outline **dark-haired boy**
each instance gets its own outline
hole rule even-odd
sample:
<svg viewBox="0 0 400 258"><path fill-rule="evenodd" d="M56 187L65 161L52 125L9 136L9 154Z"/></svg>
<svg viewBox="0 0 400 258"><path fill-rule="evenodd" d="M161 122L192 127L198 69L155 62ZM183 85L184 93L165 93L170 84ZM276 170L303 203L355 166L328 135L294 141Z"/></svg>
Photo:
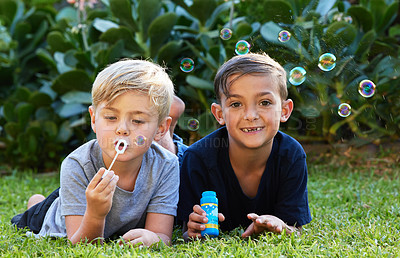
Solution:
<svg viewBox="0 0 400 258"><path fill-rule="evenodd" d="M213 103L211 107L212 112L219 124L224 126L191 146L184 154L181 171L180 198L178 208L178 219L184 221L184 237L201 237L201 231L206 227L203 223L207 222L206 214L198 204L202 192L208 190L216 191L219 201L219 217L221 231L231 230L239 226L247 228L241 236L245 237L265 231L280 233L284 230L288 233L297 232L304 225L312 221L308 205L306 156L302 147L295 139L279 131L280 122L286 122L293 109L293 101L287 98L286 74L282 66L265 54L248 54L235 57L226 62L218 71L214 83L216 97L218 103Z"/></svg>

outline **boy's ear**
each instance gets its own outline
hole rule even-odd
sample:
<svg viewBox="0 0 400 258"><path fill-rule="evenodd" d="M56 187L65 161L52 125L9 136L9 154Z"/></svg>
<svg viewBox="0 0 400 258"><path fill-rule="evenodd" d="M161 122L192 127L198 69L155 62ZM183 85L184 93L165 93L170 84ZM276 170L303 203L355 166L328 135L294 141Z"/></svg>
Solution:
<svg viewBox="0 0 400 258"><path fill-rule="evenodd" d="M155 141L159 141L165 134L169 132L170 125L171 125L172 118L169 116L168 116L160 122L158 126L158 128L156 134L154 138Z"/></svg>
<svg viewBox="0 0 400 258"><path fill-rule="evenodd" d="M219 124L222 125L226 124L225 123L225 121L223 117L223 114L221 105L216 103L213 103L211 106L211 111L214 116Z"/></svg>
<svg viewBox="0 0 400 258"><path fill-rule="evenodd" d="M95 110L93 106L89 106L88 110L89 110L90 115L91 119L91 126L94 133L96 133L95 120Z"/></svg>
<svg viewBox="0 0 400 258"><path fill-rule="evenodd" d="M288 99L282 102L282 110L281 115L280 122L286 122L289 118L293 110L293 105L294 107L293 101L290 99Z"/></svg>

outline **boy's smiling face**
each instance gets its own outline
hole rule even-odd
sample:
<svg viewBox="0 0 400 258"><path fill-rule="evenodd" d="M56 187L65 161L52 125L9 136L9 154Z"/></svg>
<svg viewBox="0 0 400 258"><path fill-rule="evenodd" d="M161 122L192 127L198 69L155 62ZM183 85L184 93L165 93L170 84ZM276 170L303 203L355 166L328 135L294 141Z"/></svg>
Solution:
<svg viewBox="0 0 400 258"><path fill-rule="evenodd" d="M89 107L92 128L95 133L103 154L103 160L108 167L116 153L115 148L116 142L120 139L126 140L128 146L123 155L118 156L117 161L129 161L141 156L147 151L153 140L157 140L168 130L169 124L166 118L160 124L158 120L158 114L148 95L134 90L128 91L119 96L113 101L107 104L103 102L95 108ZM136 143L137 136L141 140L145 139L146 142Z"/></svg>
<svg viewBox="0 0 400 258"><path fill-rule="evenodd" d="M277 83L267 75L263 74L248 74L242 76L234 81L229 88L229 97L221 93L221 104L212 104L212 111L218 122L222 125L226 125L229 136L229 144L233 147L238 148L257 149L265 147L272 147L273 139L279 129L280 122L285 122L289 117L293 108L293 102L290 100L281 100ZM232 75L228 81L235 79L238 75Z"/></svg>

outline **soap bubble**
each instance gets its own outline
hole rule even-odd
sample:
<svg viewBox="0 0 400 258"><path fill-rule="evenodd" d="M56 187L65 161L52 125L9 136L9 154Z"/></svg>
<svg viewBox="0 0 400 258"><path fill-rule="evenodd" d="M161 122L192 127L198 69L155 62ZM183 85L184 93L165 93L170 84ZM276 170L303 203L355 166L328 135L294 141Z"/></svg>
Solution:
<svg viewBox="0 0 400 258"><path fill-rule="evenodd" d="M292 69L289 74L289 81L292 85L297 86L301 84L305 81L306 77L306 71L304 68L300 67L296 67Z"/></svg>
<svg viewBox="0 0 400 258"><path fill-rule="evenodd" d="M350 105L346 103L343 103L338 106L338 112L339 116L344 117L348 117L351 113L351 107Z"/></svg>
<svg viewBox="0 0 400 258"><path fill-rule="evenodd" d="M278 36L278 40L281 42L285 42L289 41L291 37L291 33L289 31L283 30L279 32Z"/></svg>
<svg viewBox="0 0 400 258"><path fill-rule="evenodd" d="M368 98L372 97L375 93L376 86L372 81L368 80L364 80L359 83L358 91L363 97Z"/></svg>
<svg viewBox="0 0 400 258"><path fill-rule="evenodd" d="M199 128L199 121L197 119L193 118L189 120L187 124L189 130L192 131L197 131Z"/></svg>
<svg viewBox="0 0 400 258"><path fill-rule="evenodd" d="M135 140L136 145L139 146L143 146L146 142L147 141L146 137L142 135L138 135Z"/></svg>
<svg viewBox="0 0 400 258"><path fill-rule="evenodd" d="M180 69L184 72L189 72L193 71L194 67L194 61L190 58L184 58L181 60Z"/></svg>
<svg viewBox="0 0 400 258"><path fill-rule="evenodd" d="M235 50L236 54L241 55L243 55L249 53L250 49L250 45L247 41L243 40L241 40L236 43Z"/></svg>
<svg viewBox="0 0 400 258"><path fill-rule="evenodd" d="M336 59L335 55L334 55L330 53L324 53L319 57L319 61L318 66L321 70L326 71L330 71L335 68L336 64Z"/></svg>
<svg viewBox="0 0 400 258"><path fill-rule="evenodd" d="M220 31L220 35L221 39L225 40L229 40L232 36L232 30L231 30L228 28L224 28Z"/></svg>

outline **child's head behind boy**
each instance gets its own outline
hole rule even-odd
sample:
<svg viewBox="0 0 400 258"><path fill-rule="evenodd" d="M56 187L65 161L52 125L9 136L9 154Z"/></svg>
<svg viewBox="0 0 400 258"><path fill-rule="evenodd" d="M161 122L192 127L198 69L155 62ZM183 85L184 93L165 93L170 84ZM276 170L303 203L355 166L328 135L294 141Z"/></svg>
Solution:
<svg viewBox="0 0 400 258"><path fill-rule="evenodd" d="M142 60L124 60L111 64L98 74L92 88L92 106L88 108L91 116L91 124L103 153L103 158L107 167L111 162L116 153L115 146L119 139L123 139L127 141L128 147L123 155L118 156L117 161L128 161L139 158L139 162L143 154L147 151L153 140L159 140L168 130L171 120L168 116L173 97L174 91L173 84L168 75L163 68L153 63Z"/></svg>
<svg viewBox="0 0 400 258"><path fill-rule="evenodd" d="M281 65L265 54L247 54L234 57L221 66L217 73L214 81L214 85L217 102L212 105L212 112L220 125L226 125L229 136L229 141L230 147L257 149L266 146L272 147L272 140L279 128L280 122L286 122L290 115L293 109L293 101L287 98L288 93L286 83L286 73Z"/></svg>

